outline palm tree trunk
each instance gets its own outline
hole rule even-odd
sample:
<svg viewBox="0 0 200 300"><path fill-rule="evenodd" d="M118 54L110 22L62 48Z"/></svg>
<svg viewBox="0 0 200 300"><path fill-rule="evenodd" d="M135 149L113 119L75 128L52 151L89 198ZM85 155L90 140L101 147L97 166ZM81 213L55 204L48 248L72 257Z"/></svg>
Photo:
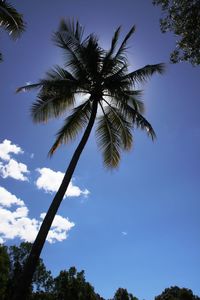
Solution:
<svg viewBox="0 0 200 300"><path fill-rule="evenodd" d="M37 236L31 250L30 254L28 258L19 282L18 287L13 296L12 300L27 300L29 290L36 267L43 247L46 239L54 218L60 205L65 194L77 164L80 156L86 144L92 129L96 116L97 112L98 102L94 100L91 115L86 129L79 144L76 149L64 176L63 180L54 198L44 219Z"/></svg>

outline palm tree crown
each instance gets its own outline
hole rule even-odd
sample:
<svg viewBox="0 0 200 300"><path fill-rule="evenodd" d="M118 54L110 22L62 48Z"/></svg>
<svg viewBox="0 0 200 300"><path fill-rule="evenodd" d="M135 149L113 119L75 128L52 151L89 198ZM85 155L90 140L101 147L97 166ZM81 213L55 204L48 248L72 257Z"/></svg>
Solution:
<svg viewBox="0 0 200 300"><path fill-rule="evenodd" d="M98 144L103 153L105 166L110 168L118 166L120 159L121 150L130 150L133 141L132 136L132 128L137 127L145 130L152 140L155 136L154 130L148 121L143 117L144 105L140 99L141 91L136 89L136 85L143 82L155 73L162 73L164 69L163 64L148 65L135 71L129 72L126 53L128 41L136 29L134 25L125 37L121 44L117 47L121 27L117 28L112 39L111 45L109 50L105 50L100 47L98 39L96 35L92 34L83 39L84 29L78 22L74 23L66 20L62 20L59 27L58 31L53 35L53 39L57 46L63 49L65 54L65 68L57 66L46 74L46 78L41 80L37 83L21 87L17 91L39 88L39 91L36 102L33 104L31 112L34 122L45 122L52 118L56 118L66 113L66 116L62 128L58 131L56 139L52 147L49 152L50 157L60 145L68 142L74 139L83 128L87 126L95 106L98 106L100 113L97 114L97 118L96 135ZM77 105L77 97L82 96L82 102ZM71 113L66 112L72 108Z"/></svg>

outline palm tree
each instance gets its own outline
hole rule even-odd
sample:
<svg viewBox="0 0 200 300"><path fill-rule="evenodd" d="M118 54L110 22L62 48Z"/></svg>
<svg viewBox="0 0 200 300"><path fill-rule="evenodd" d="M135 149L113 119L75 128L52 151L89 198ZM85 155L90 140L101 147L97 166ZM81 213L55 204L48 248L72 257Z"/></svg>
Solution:
<svg viewBox="0 0 200 300"><path fill-rule="evenodd" d="M53 39L57 46L63 49L65 54L65 68L57 66L48 72L45 78L34 84L24 86L18 89L17 92L38 88L39 90L36 101L32 107L31 113L34 122L45 122L52 118L56 118L64 115L65 119L62 128L58 131L56 139L48 154L52 156L59 146L69 142L75 138L84 128L84 132L70 162L58 191L55 196L43 222L34 243L22 277L21 283L14 299L26 300L26 291L31 282L34 271L51 225L67 189L80 156L87 142L96 119L96 135L98 144L103 154L104 165L109 168L114 168L118 166L120 159L121 152L130 150L133 142L132 135L132 130L136 127L143 129L152 139L156 136L152 127L142 114L144 110L143 103L139 98L142 92L134 88L137 84L143 82L155 73L163 73L164 68L163 64L149 65L135 71L128 72L128 63L126 55L127 43L135 30L134 25L130 30L118 48L117 45L121 27L117 28L112 39L111 45L109 50L105 50L100 47L97 35L91 34L84 38L84 28L77 22L62 20L59 27L58 31L53 35ZM77 105L77 97L83 101Z"/></svg>
<svg viewBox="0 0 200 300"><path fill-rule="evenodd" d="M14 39L18 38L25 29L25 26L22 15L9 3L5 0L0 0L0 27L2 27L8 32L10 36ZM2 55L0 52L0 61L2 61Z"/></svg>

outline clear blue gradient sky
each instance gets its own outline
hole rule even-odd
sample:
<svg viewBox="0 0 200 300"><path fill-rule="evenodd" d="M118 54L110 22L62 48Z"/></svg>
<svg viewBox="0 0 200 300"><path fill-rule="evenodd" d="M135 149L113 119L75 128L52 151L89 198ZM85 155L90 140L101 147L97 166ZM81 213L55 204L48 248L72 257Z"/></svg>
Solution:
<svg viewBox="0 0 200 300"><path fill-rule="evenodd" d="M147 119L152 123L158 138L153 144L144 132L135 131L135 148L128 154L124 153L120 167L117 171L107 172L103 166L100 152L98 151L94 135L92 135L75 172L75 182L82 190L87 189L91 192L86 199L85 196L65 198L58 213L76 224L69 232L68 238L62 242L46 243L42 256L48 268L56 275L60 270L74 266L79 270L84 269L88 280L94 285L96 291L106 298L111 298L118 287L124 287L140 299L152 300L166 288L172 285L190 288L200 296L200 183L200 120L199 116L200 106L200 69L185 63L175 65L169 64L169 54L175 44L175 37L171 34L161 34L159 27L160 9L152 5L151 0L131 1L109 0L80 0L38 1L17 0L12 2L19 11L23 13L28 27L20 40L13 43L5 33L1 32L1 50L4 55L4 62L0 64L0 102L0 144L6 139L22 148L24 153L14 157L19 161L27 165L30 172L28 175L29 181L16 180L10 177L0 177L0 186L24 201L29 210L29 217L38 219L41 212L46 211L53 196L37 188L35 183L38 175L36 169L46 167L55 171L64 172L75 147L76 143L61 148L52 159L47 158L48 151L53 142L55 134L61 124L60 120L46 125L36 125L32 123L29 113L30 105L35 100L36 92L15 94L15 89L27 82L37 82L49 68L57 64L63 65L62 53L51 41L52 32L56 31L61 17L76 17L85 27L86 33L97 32L103 47L108 48L114 31L118 25L122 25L124 35L134 23L137 31L130 42L129 56L130 69L136 69L147 64L165 62L167 66L166 75L153 77L143 88ZM6 245L19 244L21 239L6 239Z"/></svg>

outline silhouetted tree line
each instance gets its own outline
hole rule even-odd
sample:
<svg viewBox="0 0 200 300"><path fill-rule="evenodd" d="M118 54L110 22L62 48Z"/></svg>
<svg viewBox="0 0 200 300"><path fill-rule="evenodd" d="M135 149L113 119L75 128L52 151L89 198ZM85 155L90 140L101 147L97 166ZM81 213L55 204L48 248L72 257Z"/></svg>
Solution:
<svg viewBox="0 0 200 300"><path fill-rule="evenodd" d="M84 271L78 272L75 267L72 267L68 270L62 270L57 277L53 277L50 271L47 270L42 259L40 259L35 272L33 282L30 288L27 300L106 300L96 293L92 285L86 281ZM0 300L9 300L14 292L20 275L31 248L31 243L21 243L19 247L13 246L8 247L6 246L0 245ZM174 286L164 290L162 294L156 297L155 300L200 300L199 296L195 296L191 290ZM111 300L139 300L135 297L124 288L118 288Z"/></svg>

